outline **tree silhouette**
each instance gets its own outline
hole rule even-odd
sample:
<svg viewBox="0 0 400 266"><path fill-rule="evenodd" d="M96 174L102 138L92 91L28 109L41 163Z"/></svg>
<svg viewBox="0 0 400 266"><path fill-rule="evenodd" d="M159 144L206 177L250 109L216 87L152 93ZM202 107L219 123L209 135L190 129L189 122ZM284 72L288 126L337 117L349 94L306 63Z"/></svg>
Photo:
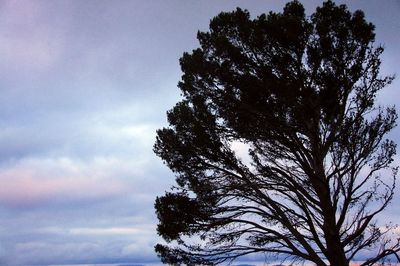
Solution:
<svg viewBox="0 0 400 266"><path fill-rule="evenodd" d="M221 13L210 22L210 31L197 33L201 48L184 54L180 61L183 74L179 87L184 99L167 113L170 126L159 130L154 150L177 176L176 185L171 191L156 199L155 206L159 221L158 233L168 242L155 247L163 262L171 264L216 264L229 261L251 253L272 254L278 257L310 261L317 265L345 266L361 252L369 251L369 256L362 265L371 265L388 257L399 258L400 240L390 235L393 231L391 226L381 226L376 219L393 198L397 167L392 166L395 144L384 136L394 127L397 116L394 107L385 108L375 104L376 93L392 81L392 77L381 77L379 73L383 48L374 44L374 25L365 21L363 11L350 12L344 5L337 6L331 1L326 2L310 17L306 17L303 6L296 0L286 5L282 13L271 12L252 19L245 9Z"/></svg>

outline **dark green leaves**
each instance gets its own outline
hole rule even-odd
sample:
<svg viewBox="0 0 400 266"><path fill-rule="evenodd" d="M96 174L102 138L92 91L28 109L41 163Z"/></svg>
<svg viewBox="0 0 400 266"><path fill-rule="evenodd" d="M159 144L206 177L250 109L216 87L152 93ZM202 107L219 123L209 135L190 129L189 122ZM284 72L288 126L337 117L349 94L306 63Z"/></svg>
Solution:
<svg viewBox="0 0 400 266"><path fill-rule="evenodd" d="M185 193L168 193L164 196L156 199L155 207L157 211L157 215L160 221L160 222L157 228L158 233L166 240L169 241L176 240L180 238L182 234L186 235L190 235L196 231L192 225L197 223L197 222L204 214L201 213L200 205L194 199L190 199Z"/></svg>
<svg viewBox="0 0 400 266"><path fill-rule="evenodd" d="M385 208L393 196L395 175L385 179L379 175L380 170L396 170L390 166L395 154L395 144L385 139L386 134L394 127L397 116L394 108L383 109L374 104L378 92L392 81L392 77L380 77L380 56L383 51L382 47L374 47L374 25L365 21L363 11L350 12L344 5L337 6L333 1L327 1L310 17L306 17L304 9L298 0L287 3L282 13L269 12L253 19L247 10L237 9L232 12L223 12L210 21L210 31L197 33L201 47L183 55L180 62L183 74L178 86L184 99L167 113L169 127L158 130L154 151L176 175L176 188L156 200L155 206L159 221L158 232L169 245L157 245L156 250L165 263L191 265L221 263L251 253L270 253L308 260L319 266L333 265L346 266L359 251L377 244L383 233L365 230L372 227L371 219ZM393 245L391 251L400 250L399 242ZM201 244L196 244L195 237L202 239ZM378 254L372 262L384 255Z"/></svg>

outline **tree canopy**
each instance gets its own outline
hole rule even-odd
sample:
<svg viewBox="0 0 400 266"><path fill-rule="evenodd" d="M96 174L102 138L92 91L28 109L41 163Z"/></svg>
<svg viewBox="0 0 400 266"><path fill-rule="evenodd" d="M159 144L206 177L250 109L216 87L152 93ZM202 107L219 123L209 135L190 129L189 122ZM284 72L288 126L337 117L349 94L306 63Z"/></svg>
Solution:
<svg viewBox="0 0 400 266"><path fill-rule="evenodd" d="M312 262L319 266L348 266L350 261L362 253L365 261L362 265L371 265L390 256L399 259L400 238L392 235L392 226L378 223L377 217L393 199L397 167L392 164L396 150L395 142L386 139L387 133L394 127L397 115L394 107L377 106L375 98L378 92L392 81L393 77L380 75L382 47L375 44L374 26L365 20L363 11L350 12L346 6L327 1L308 18L301 3L293 0L287 4L281 13L272 12L252 18L247 10L237 9L232 12L223 12L211 20L209 32L198 32L199 48L184 54L180 60L183 76L178 85L182 92L183 99L167 113L169 127L158 130L154 151L176 175L176 185L163 196L157 198L155 206L159 221L157 232L167 241L154 247L164 263L175 264L216 264L234 260L239 257L254 253Z"/></svg>

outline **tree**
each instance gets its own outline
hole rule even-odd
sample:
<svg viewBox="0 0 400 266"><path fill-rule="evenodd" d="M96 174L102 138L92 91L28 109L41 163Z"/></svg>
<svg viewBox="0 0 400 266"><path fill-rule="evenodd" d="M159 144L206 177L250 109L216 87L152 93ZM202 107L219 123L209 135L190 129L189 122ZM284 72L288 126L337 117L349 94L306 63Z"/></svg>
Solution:
<svg viewBox="0 0 400 266"><path fill-rule="evenodd" d="M169 127L158 130L154 151L176 175L176 186L163 196L156 199L155 206L159 221L157 231L168 243L156 245L155 249L165 264L219 264L252 253L258 253L296 260L310 261L318 265L346 266L359 254L366 251L368 256L362 265L372 265L389 257L399 258L400 239L391 236L393 227L380 225L376 219L393 198L397 168L392 164L396 143L386 139L386 134L394 127L397 116L394 107L377 106L375 99L378 92L392 81L393 77L381 77L379 73L383 48L374 44L374 25L365 21L363 11L350 12L344 5L337 6L331 1L326 2L310 17L306 17L303 6L296 0L286 5L282 13L271 13L251 19L248 11L240 9L227 13L221 13L210 22L210 31L197 33L201 47L183 55L180 60L183 76L179 85L183 98L168 114Z"/></svg>

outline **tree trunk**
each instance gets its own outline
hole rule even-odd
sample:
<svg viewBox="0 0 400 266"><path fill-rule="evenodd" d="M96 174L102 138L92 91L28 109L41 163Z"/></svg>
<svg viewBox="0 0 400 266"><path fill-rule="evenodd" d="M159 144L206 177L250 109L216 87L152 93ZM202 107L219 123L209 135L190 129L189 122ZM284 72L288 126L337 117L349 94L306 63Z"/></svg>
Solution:
<svg viewBox="0 0 400 266"><path fill-rule="evenodd" d="M339 230L336 225L335 216L334 212L330 210L326 210L324 213L324 223L323 225L324 235L326 242L327 254L327 258L331 266L348 266L349 263L345 255L344 249L340 240ZM327 208L332 209L330 206Z"/></svg>
<svg viewBox="0 0 400 266"><path fill-rule="evenodd" d="M335 210L331 201L329 185L326 179L322 164L321 163L319 168L316 172L317 174L314 180L314 186L320 201L320 205L322 212L324 221L322 229L323 229L327 252L327 258L331 266L349 266L349 263L346 257L344 249L341 242L339 229L337 226L336 221Z"/></svg>

